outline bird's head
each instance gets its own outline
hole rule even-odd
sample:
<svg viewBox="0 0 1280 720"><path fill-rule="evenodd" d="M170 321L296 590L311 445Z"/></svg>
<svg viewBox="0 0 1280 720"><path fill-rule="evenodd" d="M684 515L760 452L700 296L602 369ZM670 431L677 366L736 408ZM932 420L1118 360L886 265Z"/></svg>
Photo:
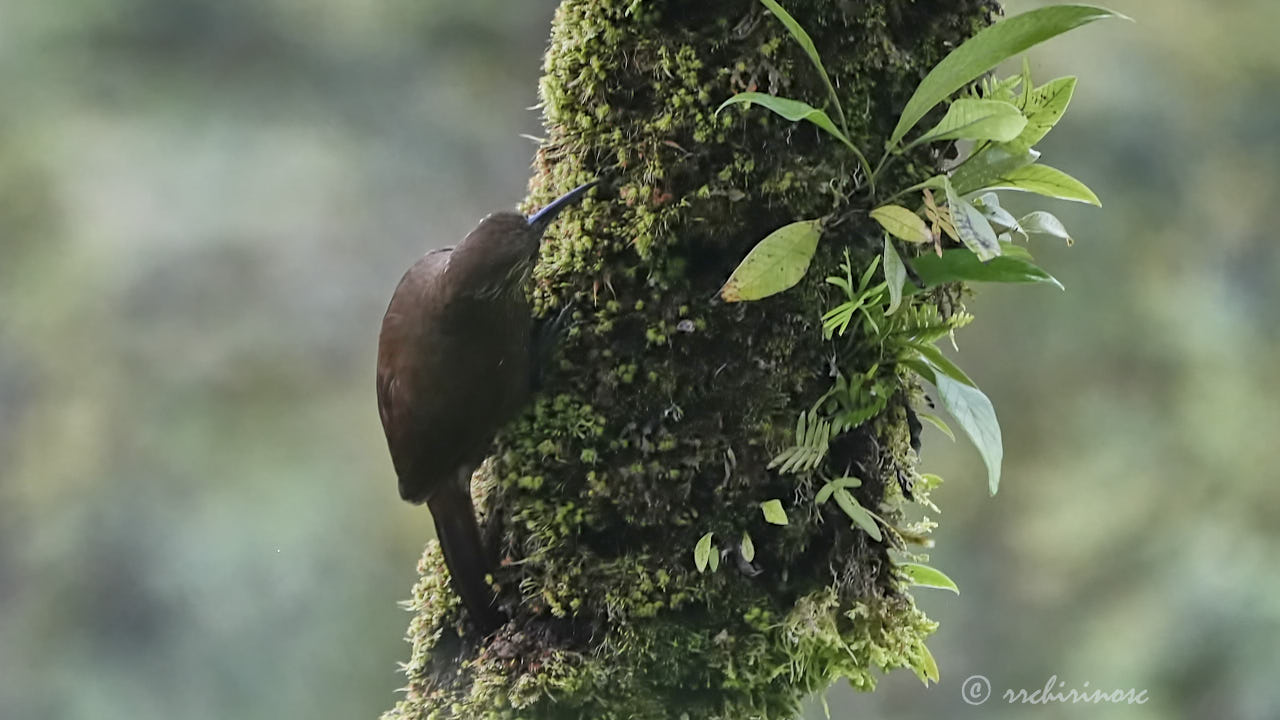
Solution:
<svg viewBox="0 0 1280 720"><path fill-rule="evenodd" d="M448 274L463 277L468 294L486 297L521 291L535 263L542 238L548 226L562 210L577 201L599 181L592 181L576 188L558 198L533 215L527 217L517 212L500 212L489 215L455 248L450 257Z"/></svg>

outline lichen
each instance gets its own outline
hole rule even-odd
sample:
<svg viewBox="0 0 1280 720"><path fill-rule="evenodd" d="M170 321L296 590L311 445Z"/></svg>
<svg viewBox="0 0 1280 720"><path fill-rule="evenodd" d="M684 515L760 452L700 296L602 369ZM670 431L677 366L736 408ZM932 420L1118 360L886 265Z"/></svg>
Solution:
<svg viewBox="0 0 1280 720"><path fill-rule="evenodd" d="M714 109L734 92L755 88L822 103L824 90L780 25L749 1L682 3L651 0L566 0L557 11L540 89L549 136L537 159L529 203L532 207L583 181L604 176L610 185L562 215L545 243L531 295L537 315L569 310L569 322L536 401L496 439L493 455L474 479L488 533L503 559L493 578L510 623L486 640L472 635L447 582L437 546L428 545L413 596L407 695L385 718L789 718L805 696L845 677L860 690L874 688L877 671L925 665L924 641L935 626L914 606L880 544L828 507L815 505L816 482L767 470L769 461L791 438L796 416L831 385L820 317L834 297L822 278L833 273L847 247L858 265L868 264L879 235L856 219L823 244L805 281L790 292L759 303L726 305L711 298L754 241L785 222L822 216L849 203L858 182L853 158L812 130L765 113ZM786 4L814 38L839 89L855 144L879 148L917 81L946 52L992 18L989 0L795 0ZM866 481L855 492L859 502L896 522L916 460L905 406L919 389L891 367L878 376L895 389L826 461L831 473L858 466ZM722 562L716 572L698 573L692 551L698 539L712 531ZM937 158L918 154L886 181L907 185L936 171ZM765 522L759 503L781 498L791 520L785 527ZM754 541L754 565L745 563L736 547L745 532ZM905 530L927 532L929 522L903 524Z"/></svg>

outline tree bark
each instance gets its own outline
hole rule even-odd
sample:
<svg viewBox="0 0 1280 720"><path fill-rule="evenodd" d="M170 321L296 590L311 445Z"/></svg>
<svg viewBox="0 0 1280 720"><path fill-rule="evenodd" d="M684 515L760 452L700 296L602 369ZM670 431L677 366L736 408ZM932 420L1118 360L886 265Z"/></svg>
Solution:
<svg viewBox="0 0 1280 720"><path fill-rule="evenodd" d="M924 641L936 626L917 609L887 560L888 545L851 526L838 509L813 502L822 477L856 474L858 502L899 523L917 475L908 405L920 392L904 370L870 367L881 389L870 420L835 441L817 474L784 476L766 467L792 441L797 417L831 386L832 343L823 339L821 317L835 299L827 282L848 250L856 270L866 267L881 247L882 234L868 224L855 157L810 125L790 123L759 108L714 111L731 94L753 89L824 105L826 91L809 60L774 17L752 0L566 0L556 13L541 89L548 138L536 157L530 207L597 176L612 184L563 216L549 233L531 291L539 315L569 307L569 323L536 402L501 434L475 483L490 538L505 559L494 579L511 622L487 640L474 636L450 589L437 545L428 545L413 596L407 695L383 718L782 718L795 716L802 698L845 677L857 688L873 689L877 670L927 666ZM919 79L950 50L994 18L993 0L788 0L786 7L812 36L840 95L853 143L875 158ZM850 218L825 234L813 265L799 287L759 303L724 304L712 298L752 245L778 226L835 212ZM903 188L936 172L940 160L922 150L881 183ZM697 572L693 549L711 531L721 561L716 571ZM786 526L766 523L760 503L780 499L790 519ZM744 532L753 540L754 563L740 556ZM931 301L948 306L954 294L939 293Z"/></svg>

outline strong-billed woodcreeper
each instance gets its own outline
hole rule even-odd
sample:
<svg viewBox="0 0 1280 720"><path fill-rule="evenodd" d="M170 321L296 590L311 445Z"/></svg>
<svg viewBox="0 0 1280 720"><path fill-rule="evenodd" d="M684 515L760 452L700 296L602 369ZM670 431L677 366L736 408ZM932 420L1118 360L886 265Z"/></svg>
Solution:
<svg viewBox="0 0 1280 720"><path fill-rule="evenodd" d="M486 577L493 570L495 557L484 547L470 490L470 477L486 455L495 434L526 404L532 391L537 350L525 286L535 262L544 232L560 211L581 198L595 182L574 189L528 218L516 212L499 212L488 216L455 247L431 251L409 268L394 291L381 327L377 364L377 400L402 498L416 504L425 502L433 515L441 548L455 589L476 625L486 635L504 622Z"/></svg>

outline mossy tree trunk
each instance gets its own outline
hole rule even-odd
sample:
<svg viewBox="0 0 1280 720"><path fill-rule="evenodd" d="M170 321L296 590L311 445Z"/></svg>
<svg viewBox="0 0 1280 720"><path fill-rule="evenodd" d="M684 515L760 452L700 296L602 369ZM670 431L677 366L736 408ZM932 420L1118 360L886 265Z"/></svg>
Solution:
<svg viewBox="0 0 1280 720"><path fill-rule="evenodd" d="M407 695L384 718L784 718L793 716L804 696L844 677L860 688L873 688L877 671L928 664L923 642L934 626L906 595L887 558L888 545L853 527L836 507L814 503L822 479L853 473L865 482L854 492L861 504L898 523L916 477L908 404L919 391L900 368L875 368L874 349L845 348L845 356L875 376L867 422L835 441L821 467L810 475L781 475L766 466L792 439L797 417L831 386L832 343L823 339L820 316L834 303L835 290L824 282L848 249L857 269L878 252L882 235L868 225L855 157L809 125L789 123L760 109L714 110L733 93L754 89L823 104L825 91L804 53L755 0L565 0L556 16L541 89L549 137L538 156L531 206L592 177L611 178L613 186L566 213L549 234L532 291L540 314L568 306L572 317L538 400L501 435L474 484L490 535L505 561L494 579L511 622L489 639L475 637L451 592L437 546L429 545L412 602ZM993 0L791 0L785 5L813 37L838 88L854 143L875 157L917 82L941 57L993 18ZM730 305L712 300L718 288L754 243L782 224L835 214L848 219L826 233L814 266L796 289L765 301ZM903 186L934 173L940 159L924 153L909 158L882 185ZM692 549L710 531L721 556L718 571L698 573ZM781 499L790 524L768 524L759 505ZM740 557L744 532L753 540L754 563Z"/></svg>

